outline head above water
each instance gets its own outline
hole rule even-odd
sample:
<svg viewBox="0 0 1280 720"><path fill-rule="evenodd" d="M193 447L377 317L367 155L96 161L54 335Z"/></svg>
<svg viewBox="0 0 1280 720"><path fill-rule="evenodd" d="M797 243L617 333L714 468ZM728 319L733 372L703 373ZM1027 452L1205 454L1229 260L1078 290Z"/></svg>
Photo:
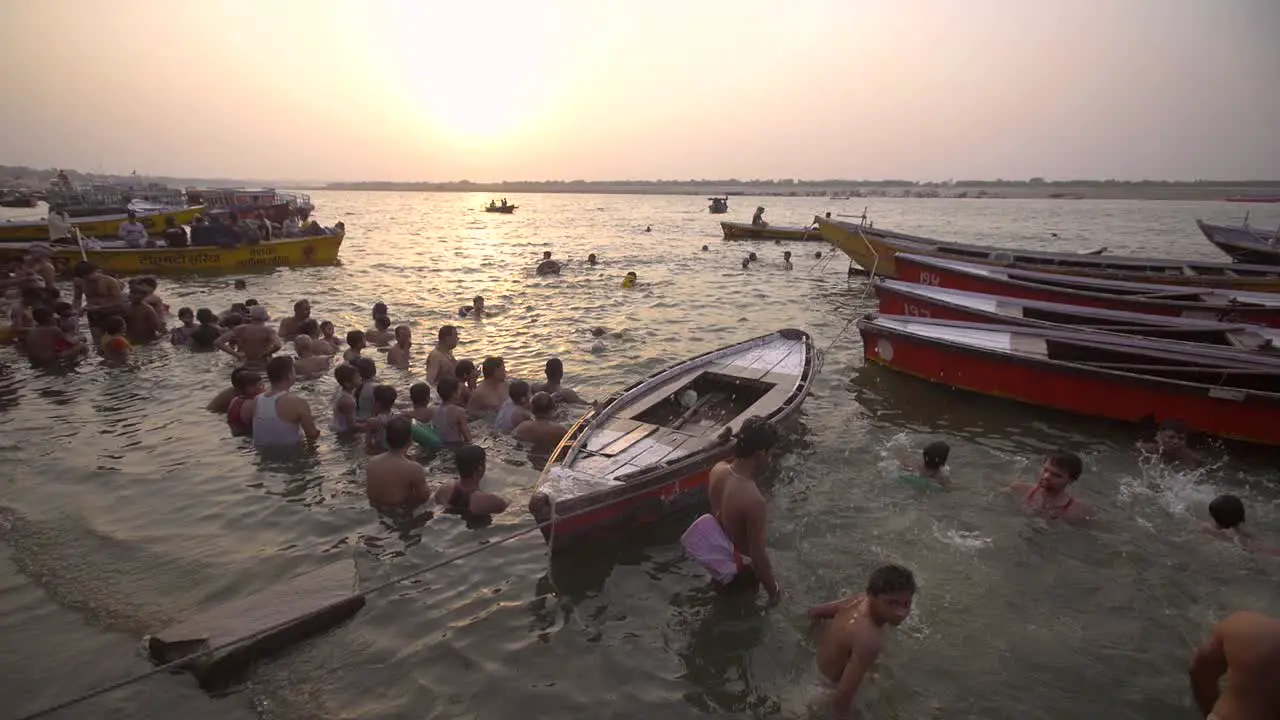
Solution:
<svg viewBox="0 0 1280 720"><path fill-rule="evenodd" d="M76 264L74 271L74 277L82 279L91 279L96 277L100 269L94 264L87 261L82 261Z"/></svg>
<svg viewBox="0 0 1280 720"><path fill-rule="evenodd" d="M334 369L334 377L340 387L349 391L355 387L359 374L355 367L347 364L343 364Z"/></svg>
<svg viewBox="0 0 1280 720"><path fill-rule="evenodd" d="M346 342L351 349L363 349L365 346L365 332L358 330L352 330L347 333Z"/></svg>
<svg viewBox="0 0 1280 720"><path fill-rule="evenodd" d="M457 327L452 325L443 325L438 331L438 344L447 349L451 349L457 346L459 340Z"/></svg>
<svg viewBox="0 0 1280 720"><path fill-rule="evenodd" d="M909 616L913 597L917 590L916 581L911 571L901 565L887 564L877 568L870 576L866 589L869 610L872 620L878 624L900 625Z"/></svg>
<svg viewBox="0 0 1280 720"><path fill-rule="evenodd" d="M311 306L308 299L302 299L295 302L293 307L295 319L304 320L310 318Z"/></svg>
<svg viewBox="0 0 1280 720"><path fill-rule="evenodd" d="M368 357L358 357L350 364L355 367L363 380L368 381L376 376L376 365L373 359Z"/></svg>
<svg viewBox="0 0 1280 720"><path fill-rule="evenodd" d="M458 448L455 453L456 467L461 480L478 482L485 472L486 460L485 450L480 445L468 444Z"/></svg>
<svg viewBox="0 0 1280 720"><path fill-rule="evenodd" d="M46 306L39 306L32 309L31 315L36 324L44 326L51 325L54 323L55 314L53 310Z"/></svg>
<svg viewBox="0 0 1280 720"><path fill-rule="evenodd" d="M587 258L587 263L593 265L597 264L597 257L595 253L590 253Z"/></svg>
<svg viewBox="0 0 1280 720"><path fill-rule="evenodd" d="M1074 453L1063 450L1058 450L1046 456L1042 466L1038 485L1047 492L1061 492L1078 479L1083 472L1083 463L1079 456Z"/></svg>
<svg viewBox="0 0 1280 720"><path fill-rule="evenodd" d="M444 376L439 379L436 388L437 393L442 403L447 403L453 400L459 391L460 385L459 381L454 377Z"/></svg>
<svg viewBox="0 0 1280 720"><path fill-rule="evenodd" d="M379 410L383 413L390 412L394 406L399 392L392 386L383 384L376 387L372 393L375 410Z"/></svg>
<svg viewBox="0 0 1280 720"><path fill-rule="evenodd" d="M503 358L499 356L490 356L485 358L482 364L482 369L484 380L505 380L506 376L505 363Z"/></svg>
<svg viewBox="0 0 1280 720"><path fill-rule="evenodd" d="M472 304L476 310L483 310L485 303L483 296L478 295L473 298Z"/></svg>
<svg viewBox="0 0 1280 720"><path fill-rule="evenodd" d="M925 446L923 450L923 462L925 467L929 469L939 469L946 465L949 457L950 447L945 441L935 441Z"/></svg>
<svg viewBox="0 0 1280 720"><path fill-rule="evenodd" d="M288 383L292 383L295 378L294 361L292 357L283 355L271 358L268 362L266 368L268 380L273 386Z"/></svg>
<svg viewBox="0 0 1280 720"><path fill-rule="evenodd" d="M309 335L303 334L299 334L294 339L295 350L300 357L305 357L311 355L313 350L313 340Z"/></svg>
<svg viewBox="0 0 1280 720"><path fill-rule="evenodd" d="M409 391L410 400L414 406L424 406L430 404L431 396L430 386L426 383L421 382L411 385Z"/></svg>
<svg viewBox="0 0 1280 720"><path fill-rule="evenodd" d="M562 380L564 372L563 362L559 357L554 357L547 360L545 366L545 374L548 380L554 384L558 384Z"/></svg>
<svg viewBox="0 0 1280 720"><path fill-rule="evenodd" d="M242 279L239 279L234 282L234 288L237 290L243 290L247 289L247 285L246 281Z"/></svg>
<svg viewBox="0 0 1280 720"><path fill-rule="evenodd" d="M792 252L788 250L789 251L784 251L784 259L789 261L790 260L792 256Z"/></svg>
<svg viewBox="0 0 1280 720"><path fill-rule="evenodd" d="M1239 497L1228 494L1217 496L1208 507L1209 513L1215 524L1220 529L1230 529L1235 528L1245 522L1245 509L1243 503Z"/></svg>
<svg viewBox="0 0 1280 720"><path fill-rule="evenodd" d="M246 394L250 391L256 391L262 383L262 376L258 371L245 368L236 368L231 375L231 382L233 387L241 394Z"/></svg>
<svg viewBox="0 0 1280 720"><path fill-rule="evenodd" d="M477 371L474 362L468 359L458 361L455 367L455 377L461 380L469 380L477 377Z"/></svg>
<svg viewBox="0 0 1280 720"><path fill-rule="evenodd" d="M380 301L374 304L372 308L372 316L375 320L379 317L388 315L388 309L386 304Z"/></svg>
<svg viewBox="0 0 1280 720"><path fill-rule="evenodd" d="M404 450L409 444L412 437L412 422L407 418L398 416L389 420L384 427L386 443L391 450Z"/></svg>
<svg viewBox="0 0 1280 720"><path fill-rule="evenodd" d="M532 396L530 407L536 418L544 419L554 414L555 410L555 403L551 394L544 392L538 392Z"/></svg>
<svg viewBox="0 0 1280 720"><path fill-rule="evenodd" d="M544 251L543 256L543 261L552 259L552 252L550 251Z"/></svg>
<svg viewBox="0 0 1280 720"><path fill-rule="evenodd" d="M1163 422L1160 426L1156 436L1157 443L1162 451L1171 451L1180 449L1186 446L1188 430L1186 424L1179 420L1171 419Z"/></svg>
<svg viewBox="0 0 1280 720"><path fill-rule="evenodd" d="M411 328L407 325L400 325L395 328L394 335L397 342L404 345L410 344L412 340Z"/></svg>
<svg viewBox="0 0 1280 720"><path fill-rule="evenodd" d="M103 328L104 332L113 335L120 335L124 333L127 327L124 318L118 315L114 315L103 321Z"/></svg>
<svg viewBox="0 0 1280 720"><path fill-rule="evenodd" d="M529 399L531 389L528 383L522 380L516 380L509 385L508 394L512 402L518 405L524 405Z"/></svg>
<svg viewBox="0 0 1280 720"><path fill-rule="evenodd" d="M202 324L217 324L217 316L210 308L199 308L196 313L196 320Z"/></svg>
<svg viewBox="0 0 1280 720"><path fill-rule="evenodd" d="M271 319L266 308L260 305L254 305L250 311L250 320L256 323L263 323Z"/></svg>
<svg viewBox="0 0 1280 720"><path fill-rule="evenodd" d="M181 307L178 311L177 315L180 320L184 322L193 321L194 319L194 311L189 307Z"/></svg>
<svg viewBox="0 0 1280 720"><path fill-rule="evenodd" d="M775 425L759 416L754 416L744 420L738 431L729 436L734 440L732 451L735 458L745 459L766 457L779 442L779 434Z"/></svg>
<svg viewBox="0 0 1280 720"><path fill-rule="evenodd" d="M383 314L375 317L374 322L376 329L383 331L388 330L391 326L391 320L388 315Z"/></svg>

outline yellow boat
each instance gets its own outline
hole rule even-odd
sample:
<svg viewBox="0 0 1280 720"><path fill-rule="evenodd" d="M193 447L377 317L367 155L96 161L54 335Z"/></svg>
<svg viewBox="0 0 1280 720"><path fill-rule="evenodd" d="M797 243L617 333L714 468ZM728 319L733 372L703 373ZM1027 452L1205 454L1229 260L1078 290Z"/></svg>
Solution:
<svg viewBox="0 0 1280 720"><path fill-rule="evenodd" d="M881 277L898 278L893 256L900 252L1026 270L1129 281L1280 293L1280 266L1254 265L1126 256L1106 256L1099 251L1087 254L1035 251L947 242L818 217L814 219L824 240L841 250L866 271Z"/></svg>
<svg viewBox="0 0 1280 720"><path fill-rule="evenodd" d="M39 220L11 220L0 222L0 243L9 242L32 242L49 240L47 219ZM146 227L149 234L157 235L163 232L167 218L172 217L178 225L189 225L197 215L204 211L204 206L194 206L185 208L150 212L137 212L137 219ZM85 237L116 238L121 225L128 220L127 215L115 214L111 215L71 218L71 222Z"/></svg>
<svg viewBox="0 0 1280 720"><path fill-rule="evenodd" d="M821 233L814 228L775 225L757 226L747 223L742 223L724 221L720 222L726 240L773 239L791 241L819 241L823 239Z"/></svg>
<svg viewBox="0 0 1280 720"><path fill-rule="evenodd" d="M231 248L209 247L139 249L117 248L85 251L83 259L79 248L58 246L53 253L52 261L60 274L70 274L76 263L85 258L107 272L128 275L174 273L227 272L283 267L315 266L336 264L344 234L334 234L314 237L290 238ZM27 251L27 245L0 246L0 263L22 258Z"/></svg>

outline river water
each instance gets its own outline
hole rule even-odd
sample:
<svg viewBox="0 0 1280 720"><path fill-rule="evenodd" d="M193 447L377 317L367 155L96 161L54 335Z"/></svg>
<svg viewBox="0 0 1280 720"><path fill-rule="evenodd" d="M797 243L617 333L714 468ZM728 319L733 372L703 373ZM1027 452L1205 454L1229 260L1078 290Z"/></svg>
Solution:
<svg viewBox="0 0 1280 720"><path fill-rule="evenodd" d="M786 598L773 610L719 601L696 565L681 556L679 523L636 531L584 554L551 557L538 533L523 537L376 594L351 622L259 665L236 691L211 699L183 674L159 677L78 706L57 717L475 718L540 717L812 717L814 645L806 635L805 608L860 589L876 564L896 560L914 569L921 587L912 617L896 634L859 700L868 718L1192 718L1185 671L1193 647L1216 619L1237 608L1280 613L1276 564L1208 539L1199 529L1209 498L1228 490L1244 497L1256 533L1280 544L1280 490L1275 453L1235 446L1211 450L1212 464L1190 473L1139 460L1134 429L954 392L863 365L859 337L849 322L873 304L863 279L846 275L847 260L820 244L727 243L699 197L520 195L513 217L478 212L484 198L465 194L314 193L321 219L349 227L340 266L247 275L248 292L235 292L228 277L165 280L159 289L170 305L219 309L251 295L280 317L302 296L342 330L366 327L376 299L413 328L418 347L412 371L382 373L403 392L423 372L427 344L468 298L481 293L499 313L462 324L459 357L504 356L512 375L535 379L548 355L564 357L568 383L597 398L675 360L782 327L807 328L827 354L813 391L769 481L770 543ZM381 522L363 499L363 452L324 436L314 456L291 464L264 460L202 407L227 381L232 359L155 344L124 367L105 367L94 356L69 372L34 371L10 347L0 350L0 644L0 717L16 716L148 668L137 640L202 607L240 597L339 558L354 557L363 584L372 585L531 526L524 506L537 473L530 458L486 428L479 433L491 456L486 484L513 498L512 509L479 531L445 516L413 528ZM923 234L1031 247L1090 248L1219 260L1191 223L1195 216L1238 221L1241 207L1219 203L876 199L868 210L877 225ZM1088 529L1046 523L1020 514L1001 490L1015 478L1031 478L1042 454L1055 447L1074 449L1086 459L1077 492L1104 512ZM896 466L936 437L950 441L957 491L926 497L896 482ZM803 224L815 213L860 214L863 201L765 198L773 222ZM570 262L560 277L537 278L531 270L545 249ZM319 414L327 415L331 378L300 383ZM734 197L730 219L748 219L756 199ZM1253 220L1266 228L1280 223L1280 212L1265 207ZM428 466L433 483L450 477L446 462ZM640 275L634 291L618 287L628 269ZM616 331L594 348L593 325ZM752 249L761 261L744 272L739 260ZM795 251L795 270L782 269L782 250Z"/></svg>

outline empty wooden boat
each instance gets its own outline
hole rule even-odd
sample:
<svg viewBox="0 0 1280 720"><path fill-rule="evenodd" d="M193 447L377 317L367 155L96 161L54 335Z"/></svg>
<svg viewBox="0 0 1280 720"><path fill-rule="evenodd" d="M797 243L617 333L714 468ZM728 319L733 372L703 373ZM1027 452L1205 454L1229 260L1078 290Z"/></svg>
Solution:
<svg viewBox="0 0 1280 720"><path fill-rule="evenodd" d="M544 537L554 546L562 548L586 537L632 522L659 519L671 511L704 497L710 468L731 452L726 432L736 430L748 417L757 416L780 423L796 415L811 386L816 358L811 337L801 330L786 329L704 354L661 371L619 392L576 423L550 457L528 506L539 524L555 522L543 528Z"/></svg>
<svg viewBox="0 0 1280 720"><path fill-rule="evenodd" d="M801 227L777 225L758 226L747 223L742 223L723 221L720 223L725 240L749 240L768 239L790 241L807 241L818 242L823 240L821 233L815 227Z"/></svg>
<svg viewBox="0 0 1280 720"><path fill-rule="evenodd" d="M900 279L925 285L1016 298L1090 307L1230 323L1244 323L1280 327L1280 294L1208 289L1125 282L987 266L911 254L900 254L897 258Z"/></svg>
<svg viewBox="0 0 1280 720"><path fill-rule="evenodd" d="M1273 232L1267 232L1251 226L1246 223L1239 226L1228 226L1206 223L1197 219L1196 224L1206 238L1213 244L1237 262L1270 265L1280 265L1280 228Z"/></svg>
<svg viewBox="0 0 1280 720"><path fill-rule="evenodd" d="M1075 329L1104 331L1271 352L1280 351L1280 329L1253 325L1138 313L1015 298L929 286L882 278L875 286L880 314L886 315L992 324L1024 325L1050 328L1068 326Z"/></svg>
<svg viewBox="0 0 1280 720"><path fill-rule="evenodd" d="M1179 419L1196 431L1267 445L1280 445L1280 358L1270 354L1097 332L979 324L940 320L870 315L858 321L866 360L942 385L1080 414L1131 422Z"/></svg>
<svg viewBox="0 0 1280 720"><path fill-rule="evenodd" d="M1275 266L1106 255L1094 253L1063 253L1035 251L947 242L823 218L817 216L815 220L825 240L839 248L866 270L879 276L904 279L897 268L896 257L900 252L1010 268L1135 282L1280 292L1280 267Z"/></svg>

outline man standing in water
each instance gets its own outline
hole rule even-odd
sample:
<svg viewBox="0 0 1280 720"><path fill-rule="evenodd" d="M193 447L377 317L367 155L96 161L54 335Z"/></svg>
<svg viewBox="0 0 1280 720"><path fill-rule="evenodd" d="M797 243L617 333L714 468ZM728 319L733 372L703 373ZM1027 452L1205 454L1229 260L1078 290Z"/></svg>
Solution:
<svg viewBox="0 0 1280 720"><path fill-rule="evenodd" d="M387 356L387 365L408 369L409 365L412 346L412 333L409 325L398 325L394 332L395 341L389 350Z"/></svg>
<svg viewBox="0 0 1280 720"><path fill-rule="evenodd" d="M135 285L130 288L129 295L129 304L124 311L127 324L127 333L131 341L135 343L144 343L152 341L168 332L163 320L154 308L146 301L148 293L145 287L140 285Z"/></svg>
<svg viewBox="0 0 1280 720"><path fill-rule="evenodd" d="M304 435L309 440L315 440L321 433L315 424L309 403L303 398L288 391L296 381L293 358L288 356L272 357L266 366L270 390L247 401L242 406L242 415L252 418L252 434L254 445L261 447L285 447L298 444Z"/></svg>
<svg viewBox="0 0 1280 720"><path fill-rule="evenodd" d="M513 437L518 441L531 443L535 448L551 449L555 447L568 432L568 428L554 420L555 403L551 396L543 391L532 396L531 407L534 418L521 423L513 430Z"/></svg>
<svg viewBox="0 0 1280 720"><path fill-rule="evenodd" d="M274 329L266 325L269 315L266 309L259 305L253 307L250 316L250 323L235 326L214 343L217 348L238 358L247 366L264 367L274 354L282 348L283 344ZM292 372L292 362L290 368Z"/></svg>
<svg viewBox="0 0 1280 720"><path fill-rule="evenodd" d="M503 358L491 356L486 358L482 364L483 379L472 393L467 406L469 411L482 413L495 412L500 409L508 398L508 390L506 380L506 372Z"/></svg>
<svg viewBox="0 0 1280 720"><path fill-rule="evenodd" d="M533 386L533 392L545 392L551 395L556 401L571 404L584 403L580 396L572 389L563 385L564 368L562 360L556 356L546 361L545 370L546 382Z"/></svg>
<svg viewBox="0 0 1280 720"><path fill-rule="evenodd" d="M1050 519L1083 520L1091 518L1095 512L1092 506L1073 497L1067 489L1078 480L1084 467L1079 456L1073 453L1059 450L1047 456L1043 462L1038 483L1034 484L1022 482L1015 483L1009 488L1026 508Z"/></svg>
<svg viewBox="0 0 1280 720"><path fill-rule="evenodd" d="M440 328L438 332L438 341L433 349L428 354L426 370L427 383L432 386L438 386L440 379L447 377L454 377L456 362L453 352L458 344L459 338L456 326L446 325Z"/></svg>
<svg viewBox="0 0 1280 720"><path fill-rule="evenodd" d="M429 499L430 492L425 479L425 469L420 463L410 460L406 456L412 435L412 426L409 418L397 417L388 421L384 428L387 451L368 460L366 490L370 504L379 509L411 509L421 505Z"/></svg>
<svg viewBox="0 0 1280 720"><path fill-rule="evenodd" d="M896 628L909 616L916 588L914 576L907 568L892 564L883 566L873 571L864 594L810 608L809 617L815 624L830 620L822 629L817 661L818 669L835 690L832 702L836 718L852 718L853 704L862 681L877 659L884 645L887 624Z"/></svg>
<svg viewBox="0 0 1280 720"><path fill-rule="evenodd" d="M107 317L123 315L125 285L118 279L105 274L95 265L84 260L75 267L73 306L78 310L83 306L91 329L100 330Z"/></svg>
<svg viewBox="0 0 1280 720"><path fill-rule="evenodd" d="M718 582L723 591L750 590L754 592L763 584L771 602L777 603L781 594L767 550L766 502L756 483L770 464L770 456L779 439L776 426L760 417L747 418L733 437L732 459L719 462L711 470L709 480L710 517L714 520L721 533L733 547L735 561L740 558L736 573L726 580ZM700 517L698 522L708 523Z"/></svg>
<svg viewBox="0 0 1280 720"><path fill-rule="evenodd" d="M294 314L290 317L284 318L281 322L278 331L278 335L282 338L293 338L301 332L301 326L310 319L311 309L308 299L302 299L294 303Z"/></svg>
<svg viewBox="0 0 1280 720"><path fill-rule="evenodd" d="M1196 652L1189 671L1193 694L1201 712L1210 720L1273 720L1280 717L1280 646L1280 620L1252 612L1236 612L1216 625L1210 637ZM1218 684L1221 677L1229 671L1230 677L1226 694L1222 694Z"/></svg>

